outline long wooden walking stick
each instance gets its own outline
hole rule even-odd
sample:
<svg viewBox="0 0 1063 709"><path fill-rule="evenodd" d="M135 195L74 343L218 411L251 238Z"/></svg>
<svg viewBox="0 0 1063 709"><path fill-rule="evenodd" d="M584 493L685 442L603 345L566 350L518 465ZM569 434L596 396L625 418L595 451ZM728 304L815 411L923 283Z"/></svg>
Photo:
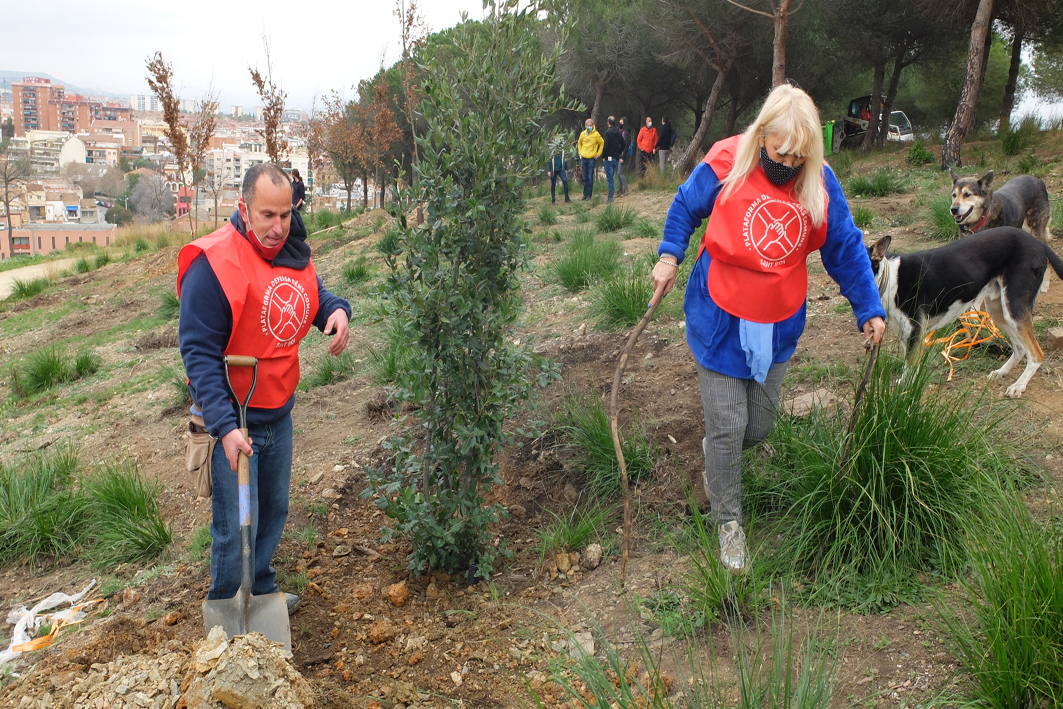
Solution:
<svg viewBox="0 0 1063 709"><path fill-rule="evenodd" d="M610 399L610 429L616 455L618 460L621 476L624 504L621 571L621 587L626 583L626 570L629 557L629 550L631 519L631 511L629 481L618 429L618 394L623 373L629 357L639 336L648 324L665 295L663 292L656 302L652 304L631 333L623 350L614 376Z"/></svg>

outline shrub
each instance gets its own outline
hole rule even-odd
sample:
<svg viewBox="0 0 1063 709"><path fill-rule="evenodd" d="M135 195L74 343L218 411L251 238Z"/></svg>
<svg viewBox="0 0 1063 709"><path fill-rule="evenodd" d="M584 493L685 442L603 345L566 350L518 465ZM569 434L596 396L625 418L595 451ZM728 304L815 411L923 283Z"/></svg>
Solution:
<svg viewBox="0 0 1063 709"><path fill-rule="evenodd" d="M548 206L543 206L539 208L537 215L539 224L545 226L552 226L556 224L557 220L557 214L555 210Z"/></svg>
<svg viewBox="0 0 1063 709"><path fill-rule="evenodd" d="M86 273L92 270L92 266L89 261L86 257L82 257L77 260L74 268L75 272L81 274Z"/></svg>
<svg viewBox="0 0 1063 709"><path fill-rule="evenodd" d="M482 24L465 23L453 29L450 40L455 52L444 62L434 56L426 61L424 97L419 110L427 126L418 165L418 194L402 193L393 206L404 261L393 260L385 316L400 325L411 361L396 383L395 398L416 406L405 430L424 436L425 445L414 448L412 440L397 436L387 444L394 468L367 469L367 495L397 523L383 531L386 539L408 534L411 538L410 569L419 574L435 568L489 579L498 554L507 554L505 547L492 545L488 527L499 519L503 508L484 499L499 479L496 454L506 439L502 426L531 394L533 352L513 340L511 333L520 311L518 270L526 264L524 188L548 156L541 122L554 112L574 107L554 92L559 48L545 56L536 34L540 26L535 11L509 2L498 6ZM404 218L414 203L425 205L426 223L412 227ZM541 384L556 376L556 370L540 371Z"/></svg>
<svg viewBox="0 0 1063 709"><path fill-rule="evenodd" d="M641 259L629 266L619 269L591 292L591 312L596 318L599 326L611 330L628 328L638 323L646 312L653 295L653 285L648 276L649 271Z"/></svg>
<svg viewBox="0 0 1063 709"><path fill-rule="evenodd" d="M769 438L776 454L767 462L757 460L744 485L745 507L762 513L785 512L777 560L811 583L807 591L811 599L869 612L885 609L916 598L922 592L914 576L919 572L952 576L961 568L965 557L961 535L967 523L999 504L992 491L1001 482L1018 484L1020 464L1010 458L997 429L1000 413L982 414L978 397L930 387L931 367L924 363L913 369L906 369L903 361L882 353L879 357L853 425L850 458L843 461L848 413L818 409L805 419L779 418ZM968 402L956 407L956 399Z"/></svg>
<svg viewBox="0 0 1063 709"><path fill-rule="evenodd" d="M934 162L936 158L933 153L925 148L922 140L917 140L908 151L906 160L909 165L916 167L920 167Z"/></svg>
<svg viewBox="0 0 1063 709"><path fill-rule="evenodd" d="M935 198L930 203L926 218L929 236L935 240L944 241L951 241L960 237L960 230L951 211L952 200L948 195Z"/></svg>
<svg viewBox="0 0 1063 709"><path fill-rule="evenodd" d="M123 226L134 223L134 214L128 209L120 205L115 205L107 209L104 220L108 223Z"/></svg>
<svg viewBox="0 0 1063 709"><path fill-rule="evenodd" d="M151 247L148 241L144 238L140 237L134 241L134 251L138 254L143 253L149 251Z"/></svg>
<svg viewBox="0 0 1063 709"><path fill-rule="evenodd" d="M862 205L855 205L852 210L852 215L855 225L860 228L867 228L872 224L876 216L873 210Z"/></svg>
<svg viewBox="0 0 1063 709"><path fill-rule="evenodd" d="M896 172L887 168L881 168L869 175L858 175L849 179L848 184L849 190L852 195L857 195L879 197L884 197L904 191L904 185L900 175Z"/></svg>
<svg viewBox="0 0 1063 709"><path fill-rule="evenodd" d="M960 611L939 602L937 608L942 624L950 636L955 655L974 678L980 705L1003 709L1040 706L1059 706L1063 699L1063 574L1063 544L1057 529L1038 524L1020 501L1012 501L971 526L969 534L972 573L965 585L968 601Z"/></svg>
<svg viewBox="0 0 1063 709"><path fill-rule="evenodd" d="M371 274L370 268L364 255L359 255L355 260L347 262L342 269L342 276L346 284L353 287L367 280Z"/></svg>
<svg viewBox="0 0 1063 709"><path fill-rule="evenodd" d="M614 496L620 492L621 486L619 467L611 434L609 418L602 400L599 396L571 393L562 399L554 419L554 426L565 441L565 448L572 453L577 464L587 480L588 486L595 499L602 499ZM656 448L640 429L636 419L632 433L621 434L621 443L630 482L634 483L650 475L655 464Z"/></svg>
<svg viewBox="0 0 1063 709"><path fill-rule="evenodd" d="M619 207L614 204L610 204L596 216L595 222L598 232L615 232L627 227L634 223L636 217L635 213L631 210Z"/></svg>
<svg viewBox="0 0 1063 709"><path fill-rule="evenodd" d="M89 557L98 567L111 567L118 564L143 562L157 557L172 541L172 526L164 522L156 498L159 487L158 483L147 483L141 475L134 461L105 466L99 471L85 479L83 486L92 519L92 535Z"/></svg>
<svg viewBox="0 0 1063 709"><path fill-rule="evenodd" d="M570 292L577 292L585 289L591 284L607 278L618 270L621 246L613 240L596 240L593 234L585 229L573 232L564 254L553 266L559 282Z"/></svg>
<svg viewBox="0 0 1063 709"><path fill-rule="evenodd" d="M48 288L50 284L48 278L42 277L28 280L13 279L13 289L7 300L15 301L24 300L34 297Z"/></svg>
<svg viewBox="0 0 1063 709"><path fill-rule="evenodd" d="M166 320L172 320L179 317L180 313L180 302L175 291L166 290L160 296L160 305L158 314Z"/></svg>
<svg viewBox="0 0 1063 709"><path fill-rule="evenodd" d="M110 257L107 251L103 251L95 256L95 268L98 269L110 262Z"/></svg>
<svg viewBox="0 0 1063 709"><path fill-rule="evenodd" d="M307 390L347 380L354 376L358 367L353 354L346 350L338 356L334 357L326 352L319 357L312 365L309 372L300 382L300 389Z"/></svg>

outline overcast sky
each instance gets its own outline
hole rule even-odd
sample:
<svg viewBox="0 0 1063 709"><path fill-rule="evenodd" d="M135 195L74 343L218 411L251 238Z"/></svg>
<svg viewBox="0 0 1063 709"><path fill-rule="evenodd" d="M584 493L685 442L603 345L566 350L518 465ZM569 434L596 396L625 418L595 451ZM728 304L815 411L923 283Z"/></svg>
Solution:
<svg viewBox="0 0 1063 709"><path fill-rule="evenodd" d="M249 76L248 65L266 69L262 35L269 37L275 80L288 93L287 106L309 110L312 97L337 89L352 95L351 86L375 73L382 62L390 66L401 54L398 19L394 15L394 0L285 0L183 0L174 4L133 0L104 0L89 7L83 2L51 0L43 6L33 2L4 2L0 14L0 25L6 28L0 48L0 70L46 73L80 87L122 94L150 93L144 77L146 59L159 49L173 67L182 98L199 99L210 82L221 91L221 110L228 114L231 104L241 104L247 111L259 103ZM482 0L421 0L421 10L431 32L458 24L462 10L475 20L483 17Z"/></svg>

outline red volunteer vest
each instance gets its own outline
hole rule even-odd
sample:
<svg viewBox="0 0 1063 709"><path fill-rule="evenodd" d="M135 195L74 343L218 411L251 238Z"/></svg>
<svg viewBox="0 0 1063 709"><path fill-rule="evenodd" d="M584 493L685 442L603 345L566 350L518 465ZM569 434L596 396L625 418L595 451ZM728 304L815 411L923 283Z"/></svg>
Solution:
<svg viewBox="0 0 1063 709"><path fill-rule="evenodd" d="M714 302L725 311L739 318L758 323L777 323L794 315L805 301L808 282L806 257L825 243L827 229L826 218L820 227L814 227L808 214L786 187L776 187L758 166L724 203L717 197L699 252L708 251L711 258L708 274L708 290ZM715 143L704 159L722 181L731 170L742 134Z"/></svg>
<svg viewBox="0 0 1063 709"><path fill-rule="evenodd" d="M224 291L233 315L232 334L223 353L258 357L258 380L249 406L258 408L273 409L282 407L293 395L299 382L299 343L308 332L319 307L316 273L312 263L302 270L274 266L259 256L249 242L230 224L183 247L179 254L178 295L186 269L200 253L204 253ZM232 367L228 373L236 394L242 401L250 387L252 372L248 367Z"/></svg>

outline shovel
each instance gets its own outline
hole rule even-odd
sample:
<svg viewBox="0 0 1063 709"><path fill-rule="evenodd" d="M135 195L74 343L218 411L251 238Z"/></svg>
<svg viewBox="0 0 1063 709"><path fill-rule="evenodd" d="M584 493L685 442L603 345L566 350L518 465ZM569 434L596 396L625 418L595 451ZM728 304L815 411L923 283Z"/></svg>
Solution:
<svg viewBox="0 0 1063 709"><path fill-rule="evenodd" d="M291 651L290 627L285 594L281 592L257 596L252 595L252 568L249 477L249 460L247 455L240 451L238 463L238 471L241 560L241 586L232 599L204 600L203 611L207 633L215 626L222 626L228 639L251 632L259 632L272 641L283 644L287 651ZM257 379L257 358L248 356L225 355L224 359L227 384L234 401L238 403L238 420L241 433L246 441L248 437L246 416L248 403L253 393ZM252 367L253 372L251 385L245 400L240 403L229 378L229 366Z"/></svg>

